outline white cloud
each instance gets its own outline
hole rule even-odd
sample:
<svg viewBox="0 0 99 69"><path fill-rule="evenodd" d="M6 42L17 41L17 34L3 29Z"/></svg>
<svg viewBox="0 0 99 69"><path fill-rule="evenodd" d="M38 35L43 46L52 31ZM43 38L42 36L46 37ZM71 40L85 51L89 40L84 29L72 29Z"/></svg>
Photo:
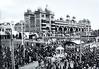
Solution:
<svg viewBox="0 0 99 69"><path fill-rule="evenodd" d="M0 8L4 8L8 6L12 6L14 4L14 0L0 0Z"/></svg>

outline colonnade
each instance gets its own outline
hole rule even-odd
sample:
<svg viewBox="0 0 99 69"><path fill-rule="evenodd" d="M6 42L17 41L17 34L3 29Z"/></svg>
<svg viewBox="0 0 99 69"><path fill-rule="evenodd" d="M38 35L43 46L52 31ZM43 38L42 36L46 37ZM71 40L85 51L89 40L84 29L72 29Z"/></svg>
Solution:
<svg viewBox="0 0 99 69"><path fill-rule="evenodd" d="M73 27L68 27L60 26L56 26L55 29L56 32L67 33L80 32L85 32L87 30L85 28Z"/></svg>

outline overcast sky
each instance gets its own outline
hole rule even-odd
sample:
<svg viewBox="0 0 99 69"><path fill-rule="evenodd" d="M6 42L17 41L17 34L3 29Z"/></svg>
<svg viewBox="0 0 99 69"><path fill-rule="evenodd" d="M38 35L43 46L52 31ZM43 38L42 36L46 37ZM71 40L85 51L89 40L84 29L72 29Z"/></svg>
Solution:
<svg viewBox="0 0 99 69"><path fill-rule="evenodd" d="M91 22L92 29L99 29L99 14L98 16L99 10L99 0L0 0L0 21L5 21L5 22L7 21L12 22L10 21L18 22L19 22L19 21L24 19L24 13L27 9L31 9L33 11L40 7L43 9L46 7L46 3L47 4L49 9L53 12L54 12L55 16L56 19L62 17L65 19L67 14L69 14L71 17L72 19L72 16L75 16L77 20L79 20L85 18L90 20Z"/></svg>

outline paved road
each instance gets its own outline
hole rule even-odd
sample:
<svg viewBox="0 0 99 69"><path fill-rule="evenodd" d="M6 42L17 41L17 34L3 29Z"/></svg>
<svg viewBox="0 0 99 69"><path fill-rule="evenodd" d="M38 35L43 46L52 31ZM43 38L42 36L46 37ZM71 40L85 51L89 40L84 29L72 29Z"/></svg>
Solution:
<svg viewBox="0 0 99 69"><path fill-rule="evenodd" d="M19 68L20 69L34 69L38 66L38 62L37 61L32 63L31 63Z"/></svg>

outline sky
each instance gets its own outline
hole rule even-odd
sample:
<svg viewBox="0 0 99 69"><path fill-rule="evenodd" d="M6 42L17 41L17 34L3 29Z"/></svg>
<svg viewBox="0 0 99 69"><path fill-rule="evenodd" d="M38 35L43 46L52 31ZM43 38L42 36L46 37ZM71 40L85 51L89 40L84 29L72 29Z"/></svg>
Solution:
<svg viewBox="0 0 99 69"><path fill-rule="evenodd" d="M99 12L99 0L0 0L0 21L3 22L9 22L14 21L14 23L21 21L19 20L24 20L24 12L28 9L32 9L30 10L34 11L38 8L40 8L44 9L46 6L47 5L48 5L48 9L50 9L55 15L55 19L62 17L65 19L67 14L70 15L71 18L71 20L74 15L76 18L76 20L82 20L83 18L88 19L90 20L91 24L93 30L98 29L99 29L99 18L98 20L99 16L98 14Z"/></svg>

